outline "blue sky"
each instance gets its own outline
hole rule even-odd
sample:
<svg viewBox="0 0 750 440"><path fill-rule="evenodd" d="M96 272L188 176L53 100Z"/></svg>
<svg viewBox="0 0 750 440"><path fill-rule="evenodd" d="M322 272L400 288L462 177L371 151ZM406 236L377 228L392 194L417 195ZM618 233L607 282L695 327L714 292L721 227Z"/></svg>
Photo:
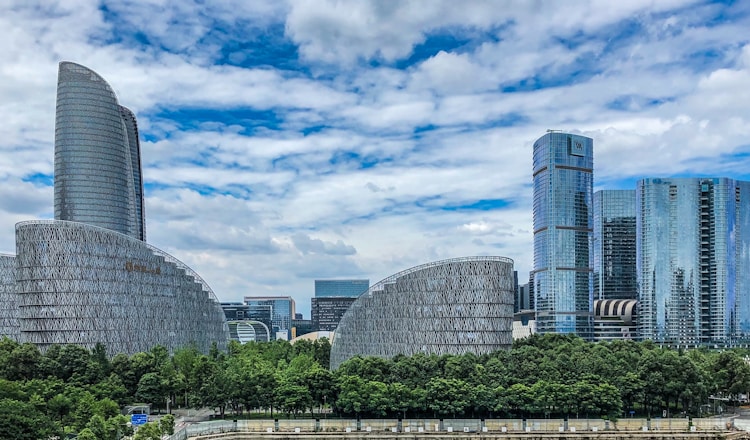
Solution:
<svg viewBox="0 0 750 440"><path fill-rule="evenodd" d="M632 188L641 177L712 175L750 180L750 2L650 1L378 1L193 1L189 0L49 1L10 0L0 4L0 56L0 183L0 252L14 253L14 224L19 221L51 217L55 94L58 61L77 61L101 74L138 118L142 142L148 241L187 263L207 281L222 301L239 300L246 295L292 295L307 318L316 278L368 278L373 283L402 270L434 260L474 255L499 255L513 258L523 280L532 265L531 144L548 129L562 129L594 138L595 189Z"/></svg>

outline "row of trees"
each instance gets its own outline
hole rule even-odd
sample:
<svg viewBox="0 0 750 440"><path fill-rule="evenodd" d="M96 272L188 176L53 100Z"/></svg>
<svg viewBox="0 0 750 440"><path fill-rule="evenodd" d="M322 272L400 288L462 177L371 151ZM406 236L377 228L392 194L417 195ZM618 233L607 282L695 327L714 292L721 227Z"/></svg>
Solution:
<svg viewBox="0 0 750 440"><path fill-rule="evenodd" d="M669 350L648 342L616 341L608 343L588 343L573 336L541 335L516 342L512 350L483 355L432 355L398 356L389 360L372 357L350 359L334 372L327 369L330 350L329 341L231 344L226 354L215 349L204 355L189 346L170 354L160 345L147 352L108 358L101 345L90 351L77 346L53 346L43 355L31 344L18 344L6 338L0 341L0 413L14 415L0 420L0 432L20 432L15 438L36 438L88 430L103 439L116 439L124 433L126 419L119 415L121 405L144 401L159 411L179 407L213 407L221 417L228 411L235 416L254 409L275 417L280 413L290 416L319 413L324 406L337 415L367 417L487 417L604 416L615 418L632 410L644 415L684 412L698 416L710 396L735 400L750 389L750 369L741 350ZM34 433L23 437L21 431Z"/></svg>

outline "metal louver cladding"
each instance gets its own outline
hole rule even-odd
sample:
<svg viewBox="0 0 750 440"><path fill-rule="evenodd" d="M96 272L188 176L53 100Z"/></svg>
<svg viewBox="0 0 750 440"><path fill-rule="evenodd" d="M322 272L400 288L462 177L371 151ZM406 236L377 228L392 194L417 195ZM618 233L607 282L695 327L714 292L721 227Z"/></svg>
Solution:
<svg viewBox="0 0 750 440"><path fill-rule="evenodd" d="M207 352L215 341L219 349L225 349L229 335L224 315L217 299L207 284L191 269L172 256L135 238L106 229L82 223L61 221L29 221L16 224L16 279L20 333L19 341L33 343L43 351L55 344L78 344L90 349L102 342L110 355L118 353L132 354L149 350L158 343L171 351L182 346L193 345L202 352Z"/></svg>
<svg viewBox="0 0 750 440"><path fill-rule="evenodd" d="M0 254L0 338L6 336L14 340L18 339L19 326L18 319L18 296L16 291L15 276L15 272L16 260L15 256Z"/></svg>
<svg viewBox="0 0 750 440"><path fill-rule="evenodd" d="M514 295L513 260L504 257L489 256L485 257L466 257L434 262L412 268L389 277L372 286L355 301L343 317L336 331L331 350L331 368L335 369L346 360L357 355L389 358L399 354L412 355L417 353L438 354L482 354L511 347Z"/></svg>

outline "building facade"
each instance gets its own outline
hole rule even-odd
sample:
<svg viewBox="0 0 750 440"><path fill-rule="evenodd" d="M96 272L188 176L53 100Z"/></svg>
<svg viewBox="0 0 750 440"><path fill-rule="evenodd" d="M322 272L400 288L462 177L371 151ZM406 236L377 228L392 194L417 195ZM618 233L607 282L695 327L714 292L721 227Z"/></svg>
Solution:
<svg viewBox="0 0 750 440"><path fill-rule="evenodd" d="M109 84L95 72L83 66L69 62L61 62L59 66L55 132L55 160L54 209L55 219L84 223L109 229L141 240L145 240L143 198L141 174L140 149L136 120L131 111L121 106Z"/></svg>
<svg viewBox="0 0 750 440"><path fill-rule="evenodd" d="M511 347L514 296L513 260L502 257L468 257L435 262L415 267L391 276L370 287L367 292L360 296L343 317L335 333L330 356L331 368L335 369L346 360L357 355L389 358L398 354L411 355L418 353L451 354L475 353L482 354Z"/></svg>
<svg viewBox="0 0 750 440"><path fill-rule="evenodd" d="M629 340L633 340L637 339L637 301L634 299L608 299L594 301L594 336L596 341Z"/></svg>
<svg viewBox="0 0 750 440"><path fill-rule="evenodd" d="M314 290L314 298L333 297L357 297L369 289L369 279L348 279L346 280L314 280Z"/></svg>
<svg viewBox="0 0 750 440"><path fill-rule="evenodd" d="M596 300L619 299L637 299L636 240L636 190L602 190L594 193L594 237L593 241L594 255L594 292Z"/></svg>
<svg viewBox="0 0 750 440"><path fill-rule="evenodd" d="M311 299L311 314L313 329L316 331L335 331L341 319L352 304L356 301L357 297L315 297Z"/></svg>
<svg viewBox="0 0 750 440"><path fill-rule="evenodd" d="M291 338L292 321L295 315L295 302L293 298L289 296L244 296L244 303L250 306L255 310L259 310L270 307L271 315L271 322L272 332L278 336L279 332L287 332L287 340Z"/></svg>
<svg viewBox="0 0 750 440"><path fill-rule="evenodd" d="M683 347L712 346L731 346L748 343L750 328L750 254L750 183L724 178L649 178L638 181L636 201L639 212L637 220L637 263L639 290L638 332L641 338L672 346Z"/></svg>
<svg viewBox="0 0 750 440"><path fill-rule="evenodd" d="M223 313L213 292L197 273L172 256L145 242L143 195L137 127L133 114L119 104L109 85L95 72L74 63L61 62L58 78L55 148L55 220L21 222L16 225L16 256L0 256L0 336L8 336L22 343L33 343L43 351L54 345L75 344L91 349L102 342L110 356L119 353L132 354L149 350L156 345L163 345L169 350L191 345L206 353L214 345L225 350L229 333Z"/></svg>
<svg viewBox="0 0 750 440"><path fill-rule="evenodd" d="M559 132L548 132L533 144L533 229L534 241L532 281L537 315L536 324L539 333L574 333L586 339L592 339L593 309L593 257L592 253L593 225L593 140L583 136Z"/></svg>

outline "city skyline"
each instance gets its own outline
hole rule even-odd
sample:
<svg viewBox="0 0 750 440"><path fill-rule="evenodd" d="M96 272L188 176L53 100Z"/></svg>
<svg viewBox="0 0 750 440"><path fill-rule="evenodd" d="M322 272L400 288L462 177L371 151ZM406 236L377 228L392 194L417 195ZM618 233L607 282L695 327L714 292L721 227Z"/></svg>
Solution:
<svg viewBox="0 0 750 440"><path fill-rule="evenodd" d="M0 198L0 252L15 253L14 224L20 221L52 218L56 76L59 61L81 63L102 75L139 121L148 241L181 259L204 278L222 301L240 301L245 296L292 296L308 318L314 280L327 278L380 280L403 268L438 260L473 255L502 255L513 259L522 282L532 268L532 143L551 128L594 138L594 189L635 189L635 181L647 177L717 176L749 181L750 146L746 139L750 82L750 45L744 31L750 24L750 5L695 2L622 2L517 3L501 8L494 2L451 3L213 2L211 9L192 2L158 3L134 0L125 2L82 2L68 6L18 1L0 5L0 21L8 37L0 46L4 62L0 75L0 148L4 197Z"/></svg>

